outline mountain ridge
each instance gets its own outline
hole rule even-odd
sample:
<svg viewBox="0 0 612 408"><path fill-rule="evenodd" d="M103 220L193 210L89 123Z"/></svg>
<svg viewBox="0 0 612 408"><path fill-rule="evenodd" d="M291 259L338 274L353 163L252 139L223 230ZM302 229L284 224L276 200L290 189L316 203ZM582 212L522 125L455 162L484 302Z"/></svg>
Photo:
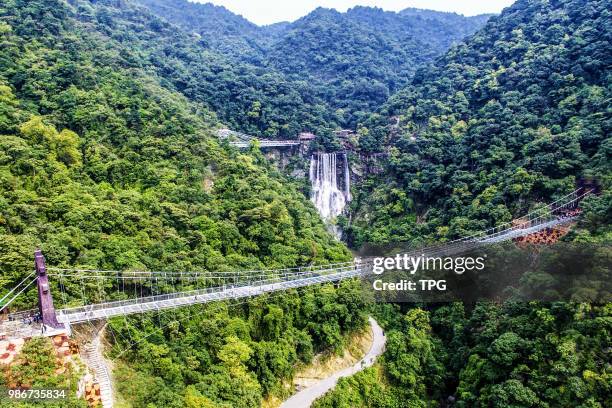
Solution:
<svg viewBox="0 0 612 408"><path fill-rule="evenodd" d="M183 0L136 0L158 16L188 31L200 33L203 42L235 63L246 63L281 74L292 84L304 83L313 95L322 100L329 112L336 112L334 121L338 127L354 127L359 117L377 108L409 81L417 68L428 63L466 36L482 27L488 16L466 17L453 14L430 11L427 18L392 12L370 7L354 7L345 12L319 7L297 20L268 26L255 26L225 9L206 7ZM236 21L230 35L224 26ZM223 18L216 18L216 12L223 13ZM323 133L326 129L309 129Z"/></svg>

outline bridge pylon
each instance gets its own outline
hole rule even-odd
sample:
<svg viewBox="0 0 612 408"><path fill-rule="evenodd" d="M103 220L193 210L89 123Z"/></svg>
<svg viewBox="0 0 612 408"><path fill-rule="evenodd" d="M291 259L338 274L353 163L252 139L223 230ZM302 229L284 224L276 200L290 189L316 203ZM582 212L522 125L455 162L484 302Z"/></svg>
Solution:
<svg viewBox="0 0 612 408"><path fill-rule="evenodd" d="M50 288L49 281L46 269L45 259L40 249L35 250L35 267L37 278L38 295L39 305L39 310L43 325L55 329L63 329L64 325L58 322L54 306Z"/></svg>

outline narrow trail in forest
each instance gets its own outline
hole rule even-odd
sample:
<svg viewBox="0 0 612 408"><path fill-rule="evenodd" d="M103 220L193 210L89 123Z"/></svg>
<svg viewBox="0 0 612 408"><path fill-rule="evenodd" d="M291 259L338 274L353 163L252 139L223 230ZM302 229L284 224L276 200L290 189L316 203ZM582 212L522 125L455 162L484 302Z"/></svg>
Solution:
<svg viewBox="0 0 612 408"><path fill-rule="evenodd" d="M384 351L386 342L386 338L382 329L374 319L370 316L369 321L373 336L373 340L370 349L363 358L352 366L336 372L324 379L298 392L282 403L281 408L309 408L314 401L336 386L339 379L345 377L353 375L362 370L373 365L375 361Z"/></svg>

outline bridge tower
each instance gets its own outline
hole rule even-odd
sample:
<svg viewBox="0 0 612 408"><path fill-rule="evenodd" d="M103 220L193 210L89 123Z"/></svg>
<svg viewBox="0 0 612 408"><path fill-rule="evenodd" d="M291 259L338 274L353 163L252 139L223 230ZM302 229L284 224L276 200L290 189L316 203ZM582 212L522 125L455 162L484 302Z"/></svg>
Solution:
<svg viewBox="0 0 612 408"><path fill-rule="evenodd" d="M58 322L50 289L49 281L46 269L45 259L42 253L39 249L35 251L35 268L37 276L37 281L39 305L39 309L43 325L56 329L64 328L64 325Z"/></svg>

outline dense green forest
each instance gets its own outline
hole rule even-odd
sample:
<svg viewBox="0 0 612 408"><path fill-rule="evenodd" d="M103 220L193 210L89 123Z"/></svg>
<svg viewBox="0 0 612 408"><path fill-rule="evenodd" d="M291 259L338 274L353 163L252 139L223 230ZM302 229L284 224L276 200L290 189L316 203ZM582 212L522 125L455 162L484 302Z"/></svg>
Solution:
<svg viewBox="0 0 612 408"><path fill-rule="evenodd" d="M327 350L341 350L346 346L344 334L365 327L366 305L359 282L345 281L337 288L329 284L319 288L290 291L281 295L265 295L238 304L197 306L175 311L159 318L153 314L146 318L139 317L127 326L120 318L111 322L113 334L117 339L111 355L123 355L115 372L119 393L134 407L184 407L195 408L202 407L245 408L261 406L263 398L271 395L287 398L290 391L281 382L291 378L298 363L309 363L316 352ZM128 349L129 344L138 342L136 346Z"/></svg>
<svg viewBox="0 0 612 408"><path fill-rule="evenodd" d="M320 133L336 127L354 127L357 121L386 101L389 96L408 82L419 65L426 63L445 52L450 46L483 26L490 15L466 17L457 14L407 9L399 13L386 12L379 8L355 7L344 13L329 9L319 8L295 22L259 27L221 7L205 4L192 3L185 0L137 0L156 14L198 35L209 49L219 51L233 60L235 64L250 64L271 73L279 73L294 89L303 89L302 98L305 105L317 104L327 112L324 123L300 121L304 130L315 130ZM241 122L239 130L270 135L277 134L261 126L245 128ZM263 115L270 109L268 100L258 100ZM292 128L285 135L294 136L296 129ZM285 99L278 91L276 95L281 101ZM317 116L323 112L310 113ZM233 116L238 111L231 109Z"/></svg>
<svg viewBox="0 0 612 408"><path fill-rule="evenodd" d="M384 173L364 180L356 190L360 195L352 205L351 244L412 241L416 245L425 241L444 241L507 222L542 202L548 201L591 181L600 186L601 194L583 201L584 217L564 240L602 245L601 256L610 258L612 203L610 185L612 172L610 78L612 22L607 1L569 1L547 2L525 0L516 2L483 29L430 66L418 72L410 85L395 95L379 111L360 124L361 150L373 152L384 151L390 155ZM316 402L316 408L428 406L477 407L604 407L610 405L610 350L612 319L610 304L520 302L436 305L379 305L374 312L388 334L387 350L379 365L340 382L337 388Z"/></svg>
<svg viewBox="0 0 612 408"><path fill-rule="evenodd" d="M357 130L350 161L381 152L383 173L362 175L354 186L349 212L341 220L349 246L406 241L415 245L448 240L506 222L587 182L601 193L583 201L583 217L564 240L601 245L607 256L612 232L611 155L612 20L607 0L519 0L500 15L470 17L410 8L396 13L360 6L343 13L321 8L294 22L260 27L219 7L176 0L4 0L0 7L0 289L4 294L31 271L34 248L41 247L50 265L114 270L213 271L300 266L350 260L348 246L334 239L304 194L303 183L280 173L256 147L242 152L216 140L216 130L223 126L262 136L291 138L304 129L317 132L326 146L336 145L330 131L344 126ZM376 365L340 382L337 388L315 403L316 408L388 407L563 407L602 408L612 405L610 384L611 304L518 302L438 305L372 304L358 282L348 281L234 302L222 302L111 320L105 328L108 356L113 360L116 398L128 407L259 407L269 396L286 397L292 391L283 385L318 352L343 350L348 334L364 327L369 312L382 324L387 336L386 352ZM0 387L10 380L42 386L74 386L76 372L55 373L51 345L43 341L29 344L20 357L21 364L2 373ZM33 307L33 290L17 301L16 308ZM68 303L78 300L78 285L68 286ZM84 402L73 399L60 406L81 407Z"/></svg>
<svg viewBox="0 0 612 408"><path fill-rule="evenodd" d="M581 180L597 180L606 191L598 201L599 217L610 219L610 186L612 170L610 95L612 84L610 69L612 26L608 4L604 1L518 1L499 16L491 18L487 26L464 43L453 48L433 65L417 73L412 84L390 98L389 102L360 125L360 148L365 151L384 151L389 154L384 175L363 181L359 196L353 203L353 223L349 228L350 240L357 247L364 242L409 241L415 239L445 240L467 235L511 220L515 216L523 214L537 202L545 202L574 190ZM397 118L389 127L389 117Z"/></svg>
<svg viewBox="0 0 612 408"><path fill-rule="evenodd" d="M76 19L75 11L62 2L17 1L2 10L2 109L0 123L2 150L2 249L3 287L8 287L30 268L34 246L41 245L51 265L83 264L94 267L128 269L133 267L222 270L231 267L293 266L348 258L347 250L329 236L311 204L257 153L247 154L221 147L213 136L218 123L207 109L162 86L163 78L150 74L125 43L114 42ZM36 25L43 24L43 36Z"/></svg>
<svg viewBox="0 0 612 408"><path fill-rule="evenodd" d="M4 293L31 272L34 248L41 247L49 265L108 269L189 270L220 270L294 266L348 260L350 254L344 246L333 239L304 195L266 162L259 151L242 153L219 144L213 134L219 123L207 107L176 92L164 77L149 69L151 55L138 48L142 40L116 19L107 21L116 31L92 19L104 19L106 6L85 2L15 0L1 3L0 12L0 249L0 286ZM308 361L317 350L341 348L346 333L364 326L363 305L349 282L339 288L323 287L271 299L262 298L240 309L205 308L210 326L202 325L194 309L165 314L165 331L154 332L141 317L111 323L109 331L117 337L116 348L124 350L126 331L132 332L130 339L153 334L132 349L135 355L125 355L117 378L140 378L141 394L120 388L133 407L186 406L185 400L210 399L215 405L237 406L222 387L229 386L233 394L244 389L243 406L253 406L277 387L280 380L290 375L297 360ZM32 369L19 375L40 379L47 375L46 387L69 380ZM35 296L32 290L14 307L32 308ZM26 349L24 360L37 357ZM175 375L184 367L191 367L190 371ZM160 358L150 361L151 353ZM174 347L179 341L185 348Z"/></svg>
<svg viewBox="0 0 612 408"><path fill-rule="evenodd" d="M273 65L291 77L300 78L310 78L325 90L323 97L343 120L341 124L354 127L356 120L382 104L389 96L408 82L418 66L428 62L448 49L452 43L457 42L483 25L488 16L480 16L468 18L448 13L435 14L424 18L417 15L388 12L376 8L356 7L344 13L320 8L289 26L286 34L272 46L269 57Z"/></svg>
<svg viewBox="0 0 612 408"><path fill-rule="evenodd" d="M117 56L127 68L140 68L159 77L161 85L177 92L215 113L224 126L247 133L268 137L293 137L304 129L325 129L333 120L333 113L328 111L323 100L304 82L291 82L281 73L251 64L238 62L209 46L205 38L183 31L134 2L105 0L93 2L70 0L74 17L84 29L96 33L100 40L111 44L108 48L125 50Z"/></svg>
<svg viewBox="0 0 612 408"><path fill-rule="evenodd" d="M379 307L376 313L377 319L384 325L388 338L386 351L379 366L365 370L350 378L341 379L338 386L314 404L314 408L383 407L426 407L431 406L476 407L559 407L602 408L611 405L609 344L611 340L612 311L609 305L595 305L559 302L551 304L531 303L481 303L474 305L455 303L426 310L418 308L386 304Z"/></svg>

